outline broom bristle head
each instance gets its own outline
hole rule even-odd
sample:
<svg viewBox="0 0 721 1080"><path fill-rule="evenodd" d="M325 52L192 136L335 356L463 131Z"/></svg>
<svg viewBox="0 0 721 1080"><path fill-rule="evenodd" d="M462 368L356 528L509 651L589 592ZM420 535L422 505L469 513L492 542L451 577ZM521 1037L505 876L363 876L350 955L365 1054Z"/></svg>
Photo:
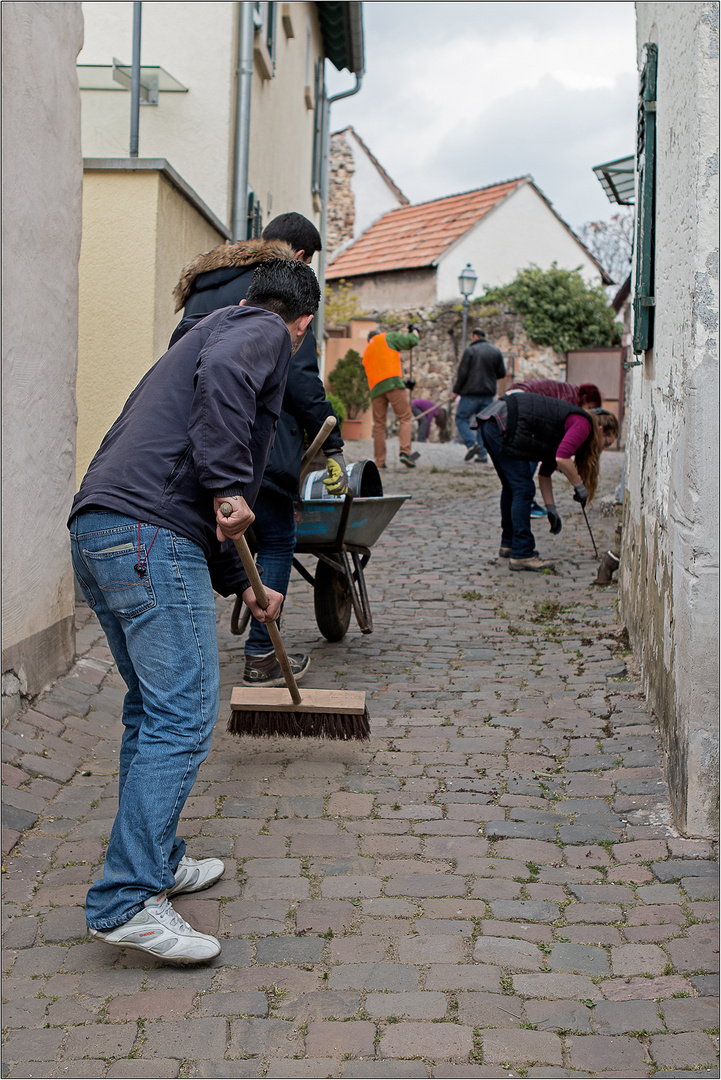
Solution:
<svg viewBox="0 0 721 1080"><path fill-rule="evenodd" d="M370 736L370 719L367 709L362 713L333 713L327 712L315 713L304 711L271 711L244 709L233 709L226 728L231 734L258 737L283 736L296 737L316 737L343 740L368 740Z"/></svg>

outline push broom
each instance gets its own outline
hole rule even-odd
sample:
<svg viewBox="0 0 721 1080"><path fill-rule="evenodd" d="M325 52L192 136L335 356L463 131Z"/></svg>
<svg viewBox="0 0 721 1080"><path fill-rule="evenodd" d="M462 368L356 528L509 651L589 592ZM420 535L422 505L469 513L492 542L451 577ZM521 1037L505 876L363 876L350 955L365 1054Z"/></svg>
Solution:
<svg viewBox="0 0 721 1080"><path fill-rule="evenodd" d="M365 693L360 691L346 691L307 689L301 694L289 663L276 620L265 623L288 689L274 688L234 687L231 694L231 713L228 723L228 732L239 735L266 736L278 735L300 737L314 736L345 740L367 740L370 736L370 719L365 703ZM264 611L270 604L245 537L234 538L235 545L258 604ZM221 511L229 517L232 507L227 503L221 505ZM305 456L310 459L315 452L312 445ZM321 440L322 430L317 438Z"/></svg>

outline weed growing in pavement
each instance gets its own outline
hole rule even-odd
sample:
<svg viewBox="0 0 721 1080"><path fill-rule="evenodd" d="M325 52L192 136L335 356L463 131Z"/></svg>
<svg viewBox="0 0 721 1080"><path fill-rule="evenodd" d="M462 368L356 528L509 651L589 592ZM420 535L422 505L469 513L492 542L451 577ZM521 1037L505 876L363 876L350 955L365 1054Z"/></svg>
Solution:
<svg viewBox="0 0 721 1080"><path fill-rule="evenodd" d="M476 601L482 599L482 594L476 591L472 590L465 592L461 593L461 595L465 600L470 601Z"/></svg>
<svg viewBox="0 0 721 1080"><path fill-rule="evenodd" d="M287 995L287 990L275 983L269 985L261 986L258 989L265 994L267 998L269 1009L272 1010L278 1007L283 998Z"/></svg>

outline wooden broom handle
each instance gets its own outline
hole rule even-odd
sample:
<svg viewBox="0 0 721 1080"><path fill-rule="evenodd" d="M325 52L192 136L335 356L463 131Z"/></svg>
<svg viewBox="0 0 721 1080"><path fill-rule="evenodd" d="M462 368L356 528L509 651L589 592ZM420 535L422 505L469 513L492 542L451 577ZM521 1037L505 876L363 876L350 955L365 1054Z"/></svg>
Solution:
<svg viewBox="0 0 721 1080"><path fill-rule="evenodd" d="M299 489L302 489L302 485L305 478L309 473L313 460L330 433L336 425L337 421L335 416L329 416L325 420L318 433L307 449L304 453L301 462L301 470L299 478Z"/></svg>
<svg viewBox="0 0 721 1080"><path fill-rule="evenodd" d="M265 610L269 605L269 601L246 540L243 535L233 540L256 599L260 607ZM294 676L275 620L265 623L279 663L292 699L295 704L301 704L301 696ZM231 503L222 503L220 509L225 516L230 516L232 509Z"/></svg>

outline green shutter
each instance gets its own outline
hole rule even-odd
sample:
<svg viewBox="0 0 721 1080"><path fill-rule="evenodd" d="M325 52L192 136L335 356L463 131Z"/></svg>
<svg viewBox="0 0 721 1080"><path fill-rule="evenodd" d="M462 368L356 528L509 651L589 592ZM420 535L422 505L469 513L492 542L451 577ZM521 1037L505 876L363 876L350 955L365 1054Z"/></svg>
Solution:
<svg viewBox="0 0 721 1080"><path fill-rule="evenodd" d="M638 120L637 155L638 188L635 239L635 287L633 307L633 351L637 355L653 347L653 341L655 296L654 289L655 197L656 165L656 98L657 76L657 45L648 42L645 46L646 60L641 77Z"/></svg>

